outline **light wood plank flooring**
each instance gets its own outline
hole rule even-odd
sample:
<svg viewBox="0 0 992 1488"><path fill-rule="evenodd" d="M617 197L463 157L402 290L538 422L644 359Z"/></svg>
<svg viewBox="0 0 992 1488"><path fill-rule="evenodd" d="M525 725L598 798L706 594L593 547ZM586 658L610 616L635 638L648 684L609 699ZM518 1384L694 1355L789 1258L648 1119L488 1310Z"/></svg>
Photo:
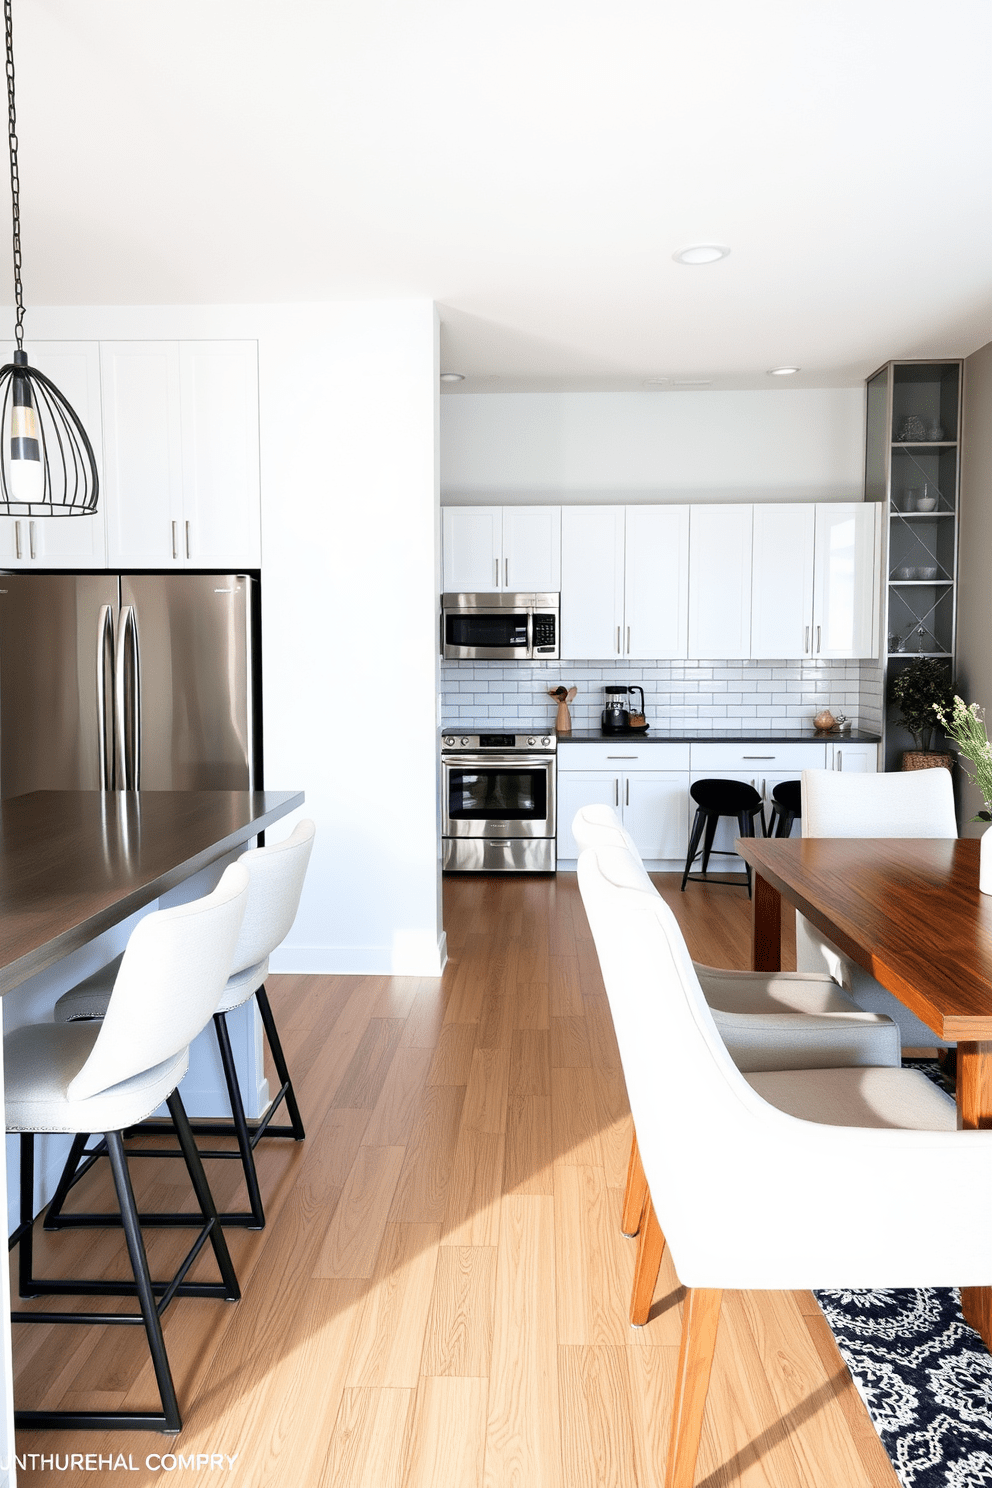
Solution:
<svg viewBox="0 0 992 1488"><path fill-rule="evenodd" d="M239 1305L184 1299L166 1314L166 1336L186 1425L179 1439L139 1433L22 1432L19 1453L129 1453L138 1468L127 1483L163 1482L146 1456L175 1451L194 1464L167 1473L173 1488L210 1483L360 1488L650 1488L663 1482L670 1395L677 1354L681 1290L666 1258L648 1327L632 1331L625 1322L635 1246L618 1229L631 1127L607 1003L573 874L553 879L451 877L444 882L450 963L442 980L277 976L269 984L308 1127L306 1143L264 1142L258 1159L269 1221L264 1233L228 1232L244 1295ZM704 1488L895 1488L895 1477L810 1294L734 1294L726 1298L697 1474ZM13 1334L19 1405L138 1408L154 1398L143 1338L138 1329L18 1327ZM681 917L694 957L721 965L747 965L750 908L742 890L694 884L681 896L674 875L656 880ZM125 1275L117 1236L76 1231L39 1241L39 1270ZM183 1196L180 1163L137 1163L141 1203L170 1208ZM237 1200L237 1165L215 1162L209 1171L221 1208ZM38 1469L21 1472L21 1483L91 1484L93 1472ZM158 1275L179 1248L176 1234L153 1232L148 1249ZM79 1203L99 1197L107 1181L101 1174L79 1186ZM238 1455L233 1473L217 1466L218 1454Z"/></svg>

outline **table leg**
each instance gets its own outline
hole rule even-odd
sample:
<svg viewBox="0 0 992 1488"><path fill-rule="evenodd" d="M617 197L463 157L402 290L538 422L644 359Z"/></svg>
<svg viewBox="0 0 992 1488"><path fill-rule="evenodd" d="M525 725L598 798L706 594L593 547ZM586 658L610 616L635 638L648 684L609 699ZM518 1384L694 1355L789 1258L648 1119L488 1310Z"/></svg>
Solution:
<svg viewBox="0 0 992 1488"><path fill-rule="evenodd" d="M965 1128L992 1128L992 1042L959 1042L957 1049L956 1080L960 1124ZM966 1321L981 1334L988 1347L992 1350L992 1287L971 1287L961 1289L962 1308Z"/></svg>
<svg viewBox="0 0 992 1488"><path fill-rule="evenodd" d="M753 875L752 896L752 970L770 972L781 970L781 894L755 871Z"/></svg>

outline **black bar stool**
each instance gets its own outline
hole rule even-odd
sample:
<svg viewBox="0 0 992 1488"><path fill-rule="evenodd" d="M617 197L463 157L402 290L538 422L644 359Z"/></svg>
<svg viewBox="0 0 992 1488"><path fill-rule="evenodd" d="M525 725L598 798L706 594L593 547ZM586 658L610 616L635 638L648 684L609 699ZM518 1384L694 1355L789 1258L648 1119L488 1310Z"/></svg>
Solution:
<svg viewBox="0 0 992 1488"><path fill-rule="evenodd" d="M795 820L801 818L801 781L796 779L781 782L774 787L772 794L772 811L767 835L780 838L789 838Z"/></svg>
<svg viewBox="0 0 992 1488"><path fill-rule="evenodd" d="M696 804L696 808L681 886L683 893L687 881L711 881L705 879L717 824L721 816L737 817L741 836L754 837L754 816L761 820L761 835L765 835L761 796L756 789L742 781L708 778L697 781L690 786L690 796ZM690 874L690 868L699 851L701 837L702 841L702 874ZM749 898L751 893L751 877L749 865L745 865L745 875ZM736 886L729 879L714 881Z"/></svg>

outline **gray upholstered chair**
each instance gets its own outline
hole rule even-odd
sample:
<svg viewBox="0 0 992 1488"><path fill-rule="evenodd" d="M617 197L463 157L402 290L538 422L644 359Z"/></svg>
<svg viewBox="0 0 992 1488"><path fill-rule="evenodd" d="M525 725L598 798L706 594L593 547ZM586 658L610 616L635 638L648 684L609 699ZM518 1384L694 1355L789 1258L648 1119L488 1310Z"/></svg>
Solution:
<svg viewBox="0 0 992 1488"><path fill-rule="evenodd" d="M229 866L214 893L195 902L149 914L135 927L122 960L101 1022L31 1024L15 1030L4 1039L6 1130L21 1134L20 1223L9 1244L18 1247L19 1290L22 1296L80 1294L137 1297L139 1311L125 1320L144 1325L161 1402L160 1411L17 1411L14 1422L21 1427L180 1429L180 1415L159 1316L174 1296L215 1296L235 1301L240 1295L233 1265L177 1088L188 1065L189 1045L209 1021L228 975L247 900L249 876L243 866ZM104 1133L134 1281L46 1279L35 1276L33 1264L34 1133L81 1133ZM151 1281L123 1145L123 1131L146 1116L167 1100L198 1204L195 1222L201 1233L171 1282ZM209 1237L222 1280L218 1283L185 1281L188 1265ZM12 1312L14 1323L99 1324L104 1313ZM123 1316L113 1313L106 1321L120 1325Z"/></svg>

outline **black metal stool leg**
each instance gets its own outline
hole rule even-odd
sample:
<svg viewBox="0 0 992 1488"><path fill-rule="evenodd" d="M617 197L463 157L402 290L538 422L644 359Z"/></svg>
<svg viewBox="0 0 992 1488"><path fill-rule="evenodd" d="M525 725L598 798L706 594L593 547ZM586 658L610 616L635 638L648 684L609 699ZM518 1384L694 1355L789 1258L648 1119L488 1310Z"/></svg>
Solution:
<svg viewBox="0 0 992 1488"><path fill-rule="evenodd" d="M239 1300L241 1293L223 1231L181 1098L177 1088L168 1098L168 1105L202 1216L210 1222L209 1235L228 1300Z"/></svg>
<svg viewBox="0 0 992 1488"><path fill-rule="evenodd" d="M239 1223L247 1227L261 1229L266 1223L254 1158L251 1137L247 1123L225 1015L219 1012L213 1018L232 1114L249 1199L250 1215L224 1214L223 1223Z"/></svg>
<svg viewBox="0 0 992 1488"><path fill-rule="evenodd" d="M178 1433L181 1428L179 1408L165 1347L160 1318L153 1291L131 1183L120 1132L105 1133L108 1154L113 1174L131 1264L137 1286L137 1295L151 1354L165 1419L163 1430L169 1433Z"/></svg>
<svg viewBox="0 0 992 1488"><path fill-rule="evenodd" d="M697 853L705 821L703 813L697 806L694 818L681 885L681 891L684 892L692 864Z"/></svg>
<svg viewBox="0 0 992 1488"><path fill-rule="evenodd" d="M47 1208L44 1221L44 1227L52 1231L61 1227L58 1223L64 1203L71 1189L82 1175L78 1170L80 1159L85 1150L89 1134L79 1133L74 1136L70 1152L65 1163L55 1192ZM87 1169L97 1160L94 1155L87 1164Z"/></svg>
<svg viewBox="0 0 992 1488"><path fill-rule="evenodd" d="M33 1283L33 1223L34 1201L34 1134L21 1132L19 1147L19 1226L10 1244L18 1243L18 1291L21 1298L30 1298L39 1295Z"/></svg>
<svg viewBox="0 0 992 1488"><path fill-rule="evenodd" d="M255 994L263 1024L280 1084L285 1093L286 1108L291 1120L293 1138L297 1141L304 1140L306 1133L278 1033L264 984L257 989ZM270 1135L282 1135L282 1132L271 1131Z"/></svg>
<svg viewBox="0 0 992 1488"><path fill-rule="evenodd" d="M715 834L719 820L719 815L707 812L702 854L702 872L705 876L708 870L709 860L712 851Z"/></svg>

